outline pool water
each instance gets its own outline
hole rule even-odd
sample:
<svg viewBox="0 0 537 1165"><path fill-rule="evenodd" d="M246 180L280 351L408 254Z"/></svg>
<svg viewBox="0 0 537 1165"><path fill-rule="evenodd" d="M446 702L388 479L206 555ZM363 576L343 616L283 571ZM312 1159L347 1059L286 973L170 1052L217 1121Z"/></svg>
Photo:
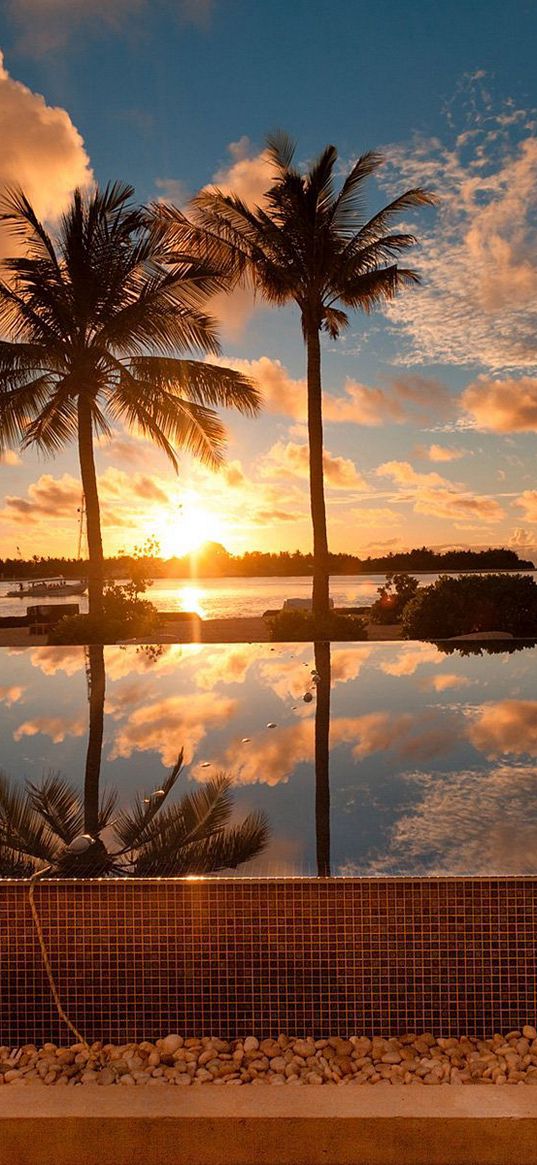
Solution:
<svg viewBox="0 0 537 1165"><path fill-rule="evenodd" d="M161 648L108 647L103 650L106 687L100 781L102 790L117 788L121 804L127 804L135 792L158 787L183 746L186 766L178 787L180 792L225 770L233 775L237 818L261 808L270 820L270 843L264 855L238 872L267 875L435 873L537 873L537 648L464 654L421 643L359 644L166 645ZM37 782L48 770L61 771L82 789L88 732L88 658L83 648L40 647L0 651L0 696L1 768L23 786L25 777Z"/></svg>

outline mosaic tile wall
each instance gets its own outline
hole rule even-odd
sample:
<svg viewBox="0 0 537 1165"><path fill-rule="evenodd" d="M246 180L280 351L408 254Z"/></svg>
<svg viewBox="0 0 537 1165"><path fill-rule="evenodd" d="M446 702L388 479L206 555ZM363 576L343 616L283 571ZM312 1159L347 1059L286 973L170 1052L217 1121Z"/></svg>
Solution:
<svg viewBox="0 0 537 1165"><path fill-rule="evenodd" d="M66 882L58 881L37 884L35 895L61 999L66 1011L86 1037L117 1041L155 1037L168 1031L231 1037L253 1032L265 1036L285 1032L320 1036L373 1032L384 1035L426 1030L445 1036L462 1032L483 1036L534 1022L537 1011L537 878L398 879L343 880L170 880ZM28 902L28 887L23 882L0 882L0 1044L66 1040L66 1031L58 1019L44 972Z"/></svg>

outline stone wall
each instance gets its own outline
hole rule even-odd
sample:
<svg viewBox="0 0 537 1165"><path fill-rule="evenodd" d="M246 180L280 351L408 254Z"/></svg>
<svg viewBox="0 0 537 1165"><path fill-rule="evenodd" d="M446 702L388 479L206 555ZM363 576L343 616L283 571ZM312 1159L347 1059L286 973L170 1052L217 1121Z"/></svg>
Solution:
<svg viewBox="0 0 537 1165"><path fill-rule="evenodd" d="M311 1033L318 1037L358 1033L388 1035L425 1031L446 1036L461 1033L488 1036L534 1022L537 1011L537 878L437 878L365 879L255 879L42 881L34 893L62 1005L86 1038L119 1042L160 1036L169 1031L239 1037L246 1034ZM70 1039L54 1008L28 903L28 883L0 880L0 1044Z"/></svg>

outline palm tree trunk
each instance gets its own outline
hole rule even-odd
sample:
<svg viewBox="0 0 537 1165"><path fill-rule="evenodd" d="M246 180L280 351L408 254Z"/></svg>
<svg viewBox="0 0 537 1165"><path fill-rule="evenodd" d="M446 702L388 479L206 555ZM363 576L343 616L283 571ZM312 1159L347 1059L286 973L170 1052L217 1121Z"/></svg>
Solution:
<svg viewBox="0 0 537 1165"><path fill-rule="evenodd" d="M330 642L319 642L314 644L315 666L318 677L316 692L315 731L315 813L317 872L319 877L329 877L331 872L329 754L330 708L331 675Z"/></svg>
<svg viewBox="0 0 537 1165"><path fill-rule="evenodd" d="M322 399L320 338L317 326L309 326L307 332L307 376L310 500L313 530L313 554L314 558L313 573L312 607L314 618L319 621L327 620L329 612L329 572L325 498L324 492Z"/></svg>
<svg viewBox="0 0 537 1165"><path fill-rule="evenodd" d="M84 788L84 832L95 838L98 833L99 789L104 722L105 676L104 650L102 645L90 645L87 649L87 666L89 706L89 725Z"/></svg>
<svg viewBox="0 0 537 1165"><path fill-rule="evenodd" d="M103 607L104 562L101 531L100 510L94 457L92 420L90 408L83 398L79 396L78 407L78 442L81 476L85 499L89 566L88 581L89 613L93 615L102 615Z"/></svg>

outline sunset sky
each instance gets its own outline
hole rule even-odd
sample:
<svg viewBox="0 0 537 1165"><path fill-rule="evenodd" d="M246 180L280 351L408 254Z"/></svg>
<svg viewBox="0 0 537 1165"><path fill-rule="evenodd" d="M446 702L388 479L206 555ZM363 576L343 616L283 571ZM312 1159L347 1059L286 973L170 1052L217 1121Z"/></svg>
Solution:
<svg viewBox="0 0 537 1165"><path fill-rule="evenodd" d="M511 545L525 555L537 555L537 493L534 464L537 411L537 86L535 67L537 11L530 0L474 0L365 2L353 0L120 0L5 0L0 18L0 130L0 184L19 182L52 226L76 185L117 178L132 182L141 201L169 197L182 205L199 187L216 182L255 203L271 179L262 146L265 132L282 127L298 140L297 158L305 164L329 141L339 149L342 175L359 153L380 147L388 161L369 191L371 213L409 185L423 184L440 195L438 208L423 210L410 221L421 242L411 257L424 285L369 317L355 315L342 341L324 341L326 477L331 548L365 555L424 544L437 547ZM222 541L230 551L310 548L303 345L296 311L263 308L241 291L212 305L221 322L223 362L250 373L263 389L264 411L256 421L229 417L227 466L215 476L182 458L179 477L152 446L121 431L97 450L106 552L128 549L155 534L165 555L184 552L199 538ZM0 556L76 552L80 485L74 448L50 462L8 451L0 467ZM0 232L0 255L8 253L10 241Z"/></svg>

